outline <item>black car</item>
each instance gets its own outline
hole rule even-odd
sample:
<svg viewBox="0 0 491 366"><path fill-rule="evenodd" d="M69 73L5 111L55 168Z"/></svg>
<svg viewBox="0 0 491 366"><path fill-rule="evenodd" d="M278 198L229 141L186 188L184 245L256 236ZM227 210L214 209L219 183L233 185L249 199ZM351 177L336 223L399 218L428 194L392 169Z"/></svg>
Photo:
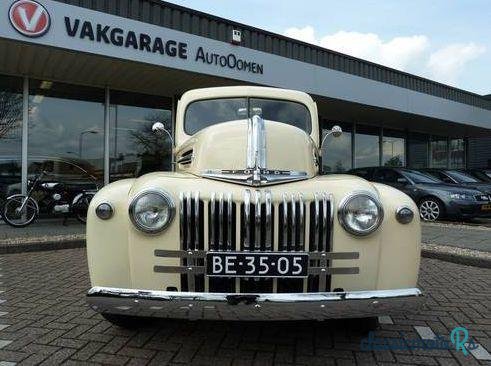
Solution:
<svg viewBox="0 0 491 366"><path fill-rule="evenodd" d="M476 178L484 182L488 182L491 183L491 168L487 168L489 169L469 169L465 170L466 173L471 175Z"/></svg>
<svg viewBox="0 0 491 366"><path fill-rule="evenodd" d="M491 216L491 208L490 199L488 195L479 190L453 184L448 184L429 175L415 170L403 168L373 167L349 170L348 174L353 174L374 182L384 183L400 190L407 194L415 201L419 208L421 218L426 221L434 221L441 218L456 219L467 219L477 217Z"/></svg>
<svg viewBox="0 0 491 366"><path fill-rule="evenodd" d="M485 182L465 172L465 171L449 169L437 169L433 168L431 169L425 169L419 170L431 175L444 182L450 184L456 185L460 185L464 186L468 188L474 188L479 190L491 196L491 182Z"/></svg>

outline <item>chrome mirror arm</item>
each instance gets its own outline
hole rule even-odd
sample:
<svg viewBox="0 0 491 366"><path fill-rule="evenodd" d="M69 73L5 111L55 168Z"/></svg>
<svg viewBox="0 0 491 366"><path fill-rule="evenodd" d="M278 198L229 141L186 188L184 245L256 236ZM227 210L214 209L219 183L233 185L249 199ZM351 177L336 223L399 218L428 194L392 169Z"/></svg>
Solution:
<svg viewBox="0 0 491 366"><path fill-rule="evenodd" d="M333 135L333 137L340 137L342 134L342 129L340 126L336 125L334 125L331 129L324 137L322 140L318 150L319 154L319 156L322 156L322 148L325 141L328 136Z"/></svg>
<svg viewBox="0 0 491 366"><path fill-rule="evenodd" d="M156 134L157 135L161 136L164 134L166 134L169 138L172 144L172 147L175 148L175 143L173 138L171 134L165 127L163 123L159 122L155 122L152 126L152 132Z"/></svg>
<svg viewBox="0 0 491 366"><path fill-rule="evenodd" d="M322 168L323 170L322 153L322 148L327 137L331 135L334 137L338 137L342 135L342 129L339 125L334 125L331 129L324 137L322 140L320 145L317 151L318 158L318 162L319 174L323 173Z"/></svg>

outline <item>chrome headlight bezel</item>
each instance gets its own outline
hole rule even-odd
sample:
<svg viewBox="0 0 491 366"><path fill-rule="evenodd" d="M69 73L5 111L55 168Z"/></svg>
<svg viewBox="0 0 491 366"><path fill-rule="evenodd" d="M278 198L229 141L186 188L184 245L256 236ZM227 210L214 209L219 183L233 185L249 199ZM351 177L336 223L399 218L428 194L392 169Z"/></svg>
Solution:
<svg viewBox="0 0 491 366"><path fill-rule="evenodd" d="M341 226L348 232L356 236L366 236L372 233L378 229L382 222L384 217L384 211L379 199L370 192L360 191L362 192L354 192L344 197L340 203L338 209L338 220ZM369 229L360 231L355 229L348 223L346 218L348 205L353 200L360 197L370 199L375 205L379 213L377 220Z"/></svg>
<svg viewBox="0 0 491 366"><path fill-rule="evenodd" d="M137 194L132 200L129 207L129 215L130 219L133 224L138 230L148 234L156 234L161 232L168 228L172 222L175 216L176 207L171 195L167 192L163 190L159 189L147 189ZM161 226L156 228L152 228L148 226L144 225L135 218L135 207L139 199L149 194L154 194L159 196L164 199L168 207L169 213L169 217L165 224Z"/></svg>

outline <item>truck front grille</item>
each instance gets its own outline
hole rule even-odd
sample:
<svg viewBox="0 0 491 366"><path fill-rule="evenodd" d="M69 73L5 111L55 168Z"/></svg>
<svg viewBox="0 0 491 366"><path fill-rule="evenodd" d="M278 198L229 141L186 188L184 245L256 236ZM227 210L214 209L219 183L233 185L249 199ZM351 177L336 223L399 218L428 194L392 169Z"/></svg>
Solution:
<svg viewBox="0 0 491 366"><path fill-rule="evenodd" d="M358 273L358 267L330 269L331 259L358 259L358 253L332 253L333 196L326 192L319 192L309 196L301 193L285 193L275 198L270 190L255 190L245 189L241 197L233 197L231 193L217 192L211 193L208 199L202 199L199 192L184 192L180 194L179 215L181 251L156 250L155 255L161 257L181 257L180 267L155 266L155 272L173 272L181 273L181 290L193 292L262 293L289 292L321 292L330 290L330 274L349 274ZM317 269L304 279L290 278L281 279L261 278L209 278L205 276L204 257L208 250L216 251L287 252L297 251L310 253L310 267Z"/></svg>

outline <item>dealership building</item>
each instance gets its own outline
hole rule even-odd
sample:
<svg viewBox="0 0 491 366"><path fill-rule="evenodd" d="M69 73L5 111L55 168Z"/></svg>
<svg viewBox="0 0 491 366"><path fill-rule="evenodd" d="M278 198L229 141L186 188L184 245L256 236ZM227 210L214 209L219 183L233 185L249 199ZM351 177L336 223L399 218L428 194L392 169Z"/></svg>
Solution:
<svg viewBox="0 0 491 366"><path fill-rule="evenodd" d="M123 178L137 176L151 171L172 169L171 141L151 135L151 125L157 121L163 122L172 132L177 101L185 91L196 88L232 85L260 85L301 90L310 94L317 102L321 129L326 133L332 125L339 124L345 132L341 138L327 140L323 154L324 171L338 172L357 167L385 165L415 167L485 168L491 166L491 98L479 95L242 24L158 0L2 0L0 4L0 196L25 189L28 179L46 165L61 178L82 184L91 174L102 184Z"/></svg>

